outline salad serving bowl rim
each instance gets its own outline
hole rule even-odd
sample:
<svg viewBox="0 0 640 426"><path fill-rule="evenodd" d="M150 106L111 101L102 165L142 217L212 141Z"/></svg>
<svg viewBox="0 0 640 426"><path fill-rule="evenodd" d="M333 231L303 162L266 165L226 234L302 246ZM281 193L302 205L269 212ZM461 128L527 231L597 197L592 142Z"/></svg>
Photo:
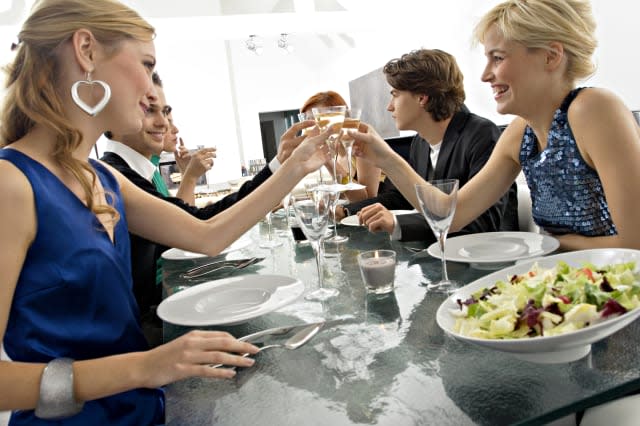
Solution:
<svg viewBox="0 0 640 426"><path fill-rule="evenodd" d="M603 339L618 331L636 319L640 314L640 307L620 315L578 330L558 335L516 339L483 339L462 335L454 331L456 318L451 311L458 309L457 299L465 300L474 292L485 287L490 287L500 280L504 280L513 275L525 273L536 263L545 268L553 267L561 260L572 266L577 267L588 261L598 266L609 264L636 261L636 272L640 266L640 250L628 249L591 249L558 254L520 263L489 274L457 290L442 303L436 312L436 321L441 329L455 338L478 345L509 353L534 362L548 363L573 361L587 355L591 344Z"/></svg>

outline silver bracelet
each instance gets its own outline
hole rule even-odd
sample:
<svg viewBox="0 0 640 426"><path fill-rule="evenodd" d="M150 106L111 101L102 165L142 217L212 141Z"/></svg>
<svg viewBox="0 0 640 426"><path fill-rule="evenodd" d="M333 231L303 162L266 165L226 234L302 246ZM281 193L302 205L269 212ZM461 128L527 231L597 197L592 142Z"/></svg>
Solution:
<svg viewBox="0 0 640 426"><path fill-rule="evenodd" d="M35 411L35 415L40 418L53 420L60 419L72 416L80 412L84 404L76 401L74 395L74 391L73 360L69 358L58 358L49 362L43 371L41 379L39 397Z"/></svg>

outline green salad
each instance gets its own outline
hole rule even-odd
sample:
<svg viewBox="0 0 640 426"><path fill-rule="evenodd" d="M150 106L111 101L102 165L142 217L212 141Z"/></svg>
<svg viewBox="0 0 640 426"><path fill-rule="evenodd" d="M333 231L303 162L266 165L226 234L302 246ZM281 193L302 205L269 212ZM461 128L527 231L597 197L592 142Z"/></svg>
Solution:
<svg viewBox="0 0 640 426"><path fill-rule="evenodd" d="M558 335L580 329L624 313L640 306L640 275L636 270L635 262L614 264L598 267L587 262L577 269L561 261L551 269L541 268L537 263L526 273L512 276L504 281L499 281L489 288L484 288L474 293L466 300L457 299L458 309L452 310L452 314L457 317L454 330L464 336L487 339L511 339Z"/></svg>

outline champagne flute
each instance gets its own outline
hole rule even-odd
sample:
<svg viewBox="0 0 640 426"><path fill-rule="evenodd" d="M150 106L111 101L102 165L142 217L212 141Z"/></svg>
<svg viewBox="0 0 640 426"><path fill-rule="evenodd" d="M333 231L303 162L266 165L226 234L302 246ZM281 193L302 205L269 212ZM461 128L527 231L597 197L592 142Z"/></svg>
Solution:
<svg viewBox="0 0 640 426"><path fill-rule="evenodd" d="M347 179L347 189L359 189L362 185L354 184L353 179L352 149L355 141L348 133L349 130L353 131L357 131L360 125L361 109L357 108L351 108L346 111L342 129L342 133L340 137L341 142L346 151L347 155L348 174Z"/></svg>
<svg viewBox="0 0 640 426"><path fill-rule="evenodd" d="M266 214L266 218L268 226L268 236L266 240L261 240L258 247L272 249L280 246L284 243L281 241L273 239L272 226L272 212L271 210Z"/></svg>
<svg viewBox="0 0 640 426"><path fill-rule="evenodd" d="M349 240L348 236L338 235L337 227L336 214L336 210L340 200L340 195L341 191L339 190L337 185L332 185L325 188L329 195L330 208L333 219L333 224L334 232L332 237L326 239L325 241L336 244L343 243Z"/></svg>
<svg viewBox="0 0 640 426"><path fill-rule="evenodd" d="M331 107L326 107L312 108L312 112L317 124L317 125L321 132L326 131L329 127L337 124L341 126L345 120L346 106L333 106ZM339 138L339 132L338 135L330 135L326 141L327 145L330 149L333 160L333 177L336 184L340 182L337 181L336 167L337 157L337 145ZM336 131L340 131L340 129L336 129Z"/></svg>
<svg viewBox="0 0 640 426"><path fill-rule="evenodd" d="M442 278L440 281L433 283L427 285L428 290L439 292L450 293L460 287L460 283L449 279L446 266L445 245L447 236L456 208L457 194L459 183L457 179L432 180L427 184L415 184L416 193L423 215L437 238L441 252L442 272Z"/></svg>
<svg viewBox="0 0 640 426"><path fill-rule="evenodd" d="M317 188L312 191L310 199L302 199L298 198L294 195L291 196L295 215L303 232L312 245L316 259L318 274L318 289L305 295L305 299L323 301L335 296L339 293L337 289L328 289L323 287L323 265L322 240L325 235L328 225L330 204L329 206L329 192Z"/></svg>

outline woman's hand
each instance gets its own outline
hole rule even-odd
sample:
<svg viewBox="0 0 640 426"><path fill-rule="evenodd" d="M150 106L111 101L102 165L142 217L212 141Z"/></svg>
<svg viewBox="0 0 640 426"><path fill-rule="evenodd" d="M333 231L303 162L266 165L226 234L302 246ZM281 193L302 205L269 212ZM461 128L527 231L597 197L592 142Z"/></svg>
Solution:
<svg viewBox="0 0 640 426"><path fill-rule="evenodd" d="M191 177L197 179L209 170L213 168L214 160L217 156L216 154L217 148L215 147L211 147L207 148L202 148L190 156L190 160L183 173L184 173L185 177Z"/></svg>
<svg viewBox="0 0 640 426"><path fill-rule="evenodd" d="M235 371L223 368L211 368L211 364L221 364L239 367L251 367L255 360L237 355L246 353L253 354L258 353L258 348L248 343L239 341L226 332L194 330L170 342L144 353L141 364L142 375L141 380L145 387L152 388L162 386L183 379L191 377L230 378L235 377Z"/></svg>
<svg viewBox="0 0 640 426"><path fill-rule="evenodd" d="M188 149L184 144L183 138L182 140L181 136L178 140L178 144L174 153L174 157L179 170L182 174L186 169L191 159L191 155Z"/></svg>
<svg viewBox="0 0 640 426"><path fill-rule="evenodd" d="M326 131L315 136L307 136L304 140L292 153L291 158L295 163L300 165L303 169L303 173L307 174L315 171L328 161L330 157L330 150L326 143L327 138L332 134L334 134L340 131L339 125L335 125L328 128Z"/></svg>
<svg viewBox="0 0 640 426"><path fill-rule="evenodd" d="M302 122L296 123L292 126L282 135L278 149L277 155L278 161L282 164L290 157L292 153L307 136L313 136L319 133L315 125L316 125L315 121L310 120L306 120ZM297 134L301 132L301 136Z"/></svg>
<svg viewBox="0 0 640 426"><path fill-rule="evenodd" d="M353 147L353 155L366 161L384 170L384 161L396 154L383 138L369 125L361 123L360 131L349 130L349 133L355 141Z"/></svg>

